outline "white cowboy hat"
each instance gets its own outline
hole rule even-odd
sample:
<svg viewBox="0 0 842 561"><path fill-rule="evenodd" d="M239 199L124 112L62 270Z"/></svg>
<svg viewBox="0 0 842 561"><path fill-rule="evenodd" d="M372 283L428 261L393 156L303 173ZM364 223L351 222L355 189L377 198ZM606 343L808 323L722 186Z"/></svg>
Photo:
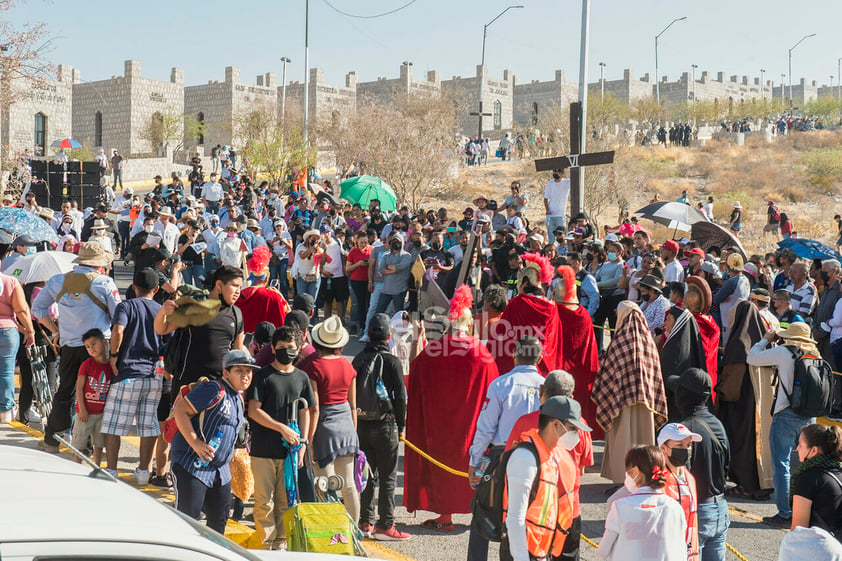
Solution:
<svg viewBox="0 0 842 561"><path fill-rule="evenodd" d="M324 321L318 324L312 329L311 336L314 342L319 346L331 349L335 349L343 347L349 342L349 333L343 326L339 317L334 314Z"/></svg>

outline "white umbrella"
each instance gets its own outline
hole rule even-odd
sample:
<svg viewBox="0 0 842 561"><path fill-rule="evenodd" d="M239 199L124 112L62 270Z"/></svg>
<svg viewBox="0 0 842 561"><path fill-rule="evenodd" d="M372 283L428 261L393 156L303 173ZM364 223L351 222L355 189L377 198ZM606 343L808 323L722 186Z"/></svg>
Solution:
<svg viewBox="0 0 842 561"><path fill-rule="evenodd" d="M701 212L687 204L669 201L661 201L647 205L640 209L633 214L664 225L671 229L680 229L684 231L690 231L692 225L698 222L703 222L709 220Z"/></svg>
<svg viewBox="0 0 842 561"><path fill-rule="evenodd" d="M17 279L23 284L46 281L58 274L62 274L72 270L77 255L69 252L51 251L45 251L26 256L16 261L1 271Z"/></svg>

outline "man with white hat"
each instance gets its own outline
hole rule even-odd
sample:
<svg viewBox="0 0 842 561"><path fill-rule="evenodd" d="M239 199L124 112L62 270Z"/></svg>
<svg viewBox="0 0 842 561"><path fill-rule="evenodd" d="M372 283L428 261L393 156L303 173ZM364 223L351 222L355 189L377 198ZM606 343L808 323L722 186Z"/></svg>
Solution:
<svg viewBox="0 0 842 561"><path fill-rule="evenodd" d="M815 417L805 417L793 410L791 399L795 377L796 360L806 355L821 357L814 339L812 339L810 326L802 322L790 323L789 328L782 330L769 330L763 338L752 346L746 360L749 365L761 367L775 367L763 369L760 372L776 372L778 384L774 400L769 438L771 452L777 514L763 519L766 524L783 528L790 528L792 517L792 510L789 502L790 480L790 458L793 446L804 426L815 422ZM769 348L769 344L780 339L784 340L782 345Z"/></svg>
<svg viewBox="0 0 842 561"><path fill-rule="evenodd" d="M171 254L175 252L176 248L176 243L179 237L180 233L178 229L173 222L174 220L174 215L170 207L163 206L159 212L159 220L155 225L154 231L160 235L162 239L162 243Z"/></svg>
<svg viewBox="0 0 842 561"><path fill-rule="evenodd" d="M51 452L58 452L59 442L52 436L67 430L71 427L71 407L75 398L76 380L81 363L89 357L81 337L90 329L97 328L109 339L111 334L111 323L120 300L119 292L114 280L103 272L110 266L113 256L105 251L102 245L94 242L85 242L80 247L73 272L53 276L38 294L32 304L32 313L52 336L59 335L60 348L59 386L55 394L43 441L38 445L41 449ZM50 315L52 304L58 304L58 310L61 321L58 327Z"/></svg>

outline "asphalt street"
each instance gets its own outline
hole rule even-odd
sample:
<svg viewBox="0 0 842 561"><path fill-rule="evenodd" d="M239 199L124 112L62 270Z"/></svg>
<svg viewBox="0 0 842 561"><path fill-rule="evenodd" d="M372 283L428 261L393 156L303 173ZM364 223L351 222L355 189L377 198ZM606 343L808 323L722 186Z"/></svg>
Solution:
<svg viewBox="0 0 842 561"><path fill-rule="evenodd" d="M423 521L435 517L437 513L420 512L410 513L400 506L396 510L396 524L413 537L405 542L383 542L369 546L369 552L373 557L403 561L414 559L420 561L449 561L466 558L470 515L454 515L455 531L445 534L420 527ZM731 524L728 534L728 543L735 548L749 561L773 561L778 559L778 550L785 532L764 525L759 521L762 516L773 515L776 510L772 501L760 502L733 499L729 504L731 508ZM596 442L595 447L596 466L588 469L582 479L581 498L583 524L581 533L597 543L604 530L604 519L607 512L605 501L613 485L599 476L599 466L602 455L602 442ZM35 447L37 440L36 436L9 425L0 425L0 445ZM137 465L138 453L135 439L128 438L123 442L119 467L122 472L131 473ZM130 273L118 262L116 278L121 291L130 283ZM585 561L597 560L596 550L582 541L581 559ZM343 353L350 359L362 349L362 345L353 337ZM403 472L401 460L395 503L401 505L403 501ZM491 545L488 558L493 561L498 558L496 543ZM251 504L247 504L244 524L251 526ZM162 501L171 501L170 495L157 493ZM738 559L730 551L726 559ZM451 466L464 471L467 466Z"/></svg>

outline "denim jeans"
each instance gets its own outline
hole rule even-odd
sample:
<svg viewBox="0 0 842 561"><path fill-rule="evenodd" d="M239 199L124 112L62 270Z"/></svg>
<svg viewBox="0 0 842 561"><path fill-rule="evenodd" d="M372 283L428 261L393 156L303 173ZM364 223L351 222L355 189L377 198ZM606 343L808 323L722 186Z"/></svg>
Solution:
<svg viewBox="0 0 842 561"><path fill-rule="evenodd" d="M0 329L0 413L4 413L10 411L14 408L15 400L15 386L14 381L15 361L20 341L20 336L18 330L10 327Z"/></svg>
<svg viewBox="0 0 842 561"><path fill-rule="evenodd" d="M205 267L201 264L195 264L186 268L182 273L183 284L188 284L202 289L206 276L205 275Z"/></svg>
<svg viewBox="0 0 842 561"><path fill-rule="evenodd" d="M367 327L365 324L367 314L370 302L370 295L368 291L368 280L350 280L350 286L352 294L354 294L356 299L356 315L352 316L358 323L361 330L363 330Z"/></svg>
<svg viewBox="0 0 842 561"><path fill-rule="evenodd" d="M131 235L131 226L130 222L125 220L117 222L118 231L120 235L121 239L120 248L120 253L124 259L129 250L130 241Z"/></svg>
<svg viewBox="0 0 842 561"><path fill-rule="evenodd" d="M796 414L788 408L774 415L773 414L769 437L773 470L773 477L775 492L775 501L780 517L788 519L792 518L792 511L789 505L788 499L790 480L790 461L792 450L796 443L802 428L807 425L815 422L815 418L807 418Z"/></svg>
<svg viewBox="0 0 842 561"><path fill-rule="evenodd" d="M398 466L398 430L394 419L390 417L381 421L360 421L357 428L360 448L365 453L373 474L369 479L366 487L361 494L360 523L376 524L382 530L389 530L394 525L395 495ZM375 487L379 482L379 489L377 507L379 518L375 516L374 498Z"/></svg>
<svg viewBox="0 0 842 561"><path fill-rule="evenodd" d="M207 253L204 260L205 264L204 268L205 272L205 277L208 278L212 277L214 273L221 265L216 261L216 257Z"/></svg>
<svg viewBox="0 0 842 561"><path fill-rule="evenodd" d="M114 169L113 172L113 187L116 188L117 186L118 180L120 185L121 190L123 188L122 169Z"/></svg>
<svg viewBox="0 0 842 561"><path fill-rule="evenodd" d="M564 216L549 216L549 214L546 218L547 229L547 233L549 240L551 244L555 242L555 238L554 231L559 227L566 228L566 222Z"/></svg>
<svg viewBox="0 0 842 561"><path fill-rule="evenodd" d="M727 500L722 499L714 503L700 503L697 507L697 512L699 532L700 561L724 561L726 557L726 548L727 530L730 524Z"/></svg>
<svg viewBox="0 0 842 561"><path fill-rule="evenodd" d="M318 293L320 282L319 275L316 276L316 281L310 282L305 281L302 277L298 276L296 283L296 293L301 294L306 293L311 295L315 301L316 297Z"/></svg>
<svg viewBox="0 0 842 561"><path fill-rule="evenodd" d="M476 531L472 523L470 527L467 560L468 561L487 561L488 557L488 541ZM491 448L487 453L492 463L503 453L504 448L499 446ZM500 560L505 559L502 547L501 551Z"/></svg>
<svg viewBox="0 0 842 561"><path fill-rule="evenodd" d="M367 328L372 318L375 314L383 286L383 282L375 282L373 286L373 291L370 295L369 305L365 320L364 327L365 331L362 336L367 335Z"/></svg>
<svg viewBox="0 0 842 561"><path fill-rule="evenodd" d="M406 294L406 290L397 294L387 294L381 293L378 298L377 305L375 313L385 313L390 303L394 304L395 312L403 311L404 307L404 302Z"/></svg>
<svg viewBox="0 0 842 561"><path fill-rule="evenodd" d="M289 298L289 283L287 277L287 273L289 261L288 258L284 258L276 265L270 267L270 279L279 279L279 289L284 298L288 300Z"/></svg>

